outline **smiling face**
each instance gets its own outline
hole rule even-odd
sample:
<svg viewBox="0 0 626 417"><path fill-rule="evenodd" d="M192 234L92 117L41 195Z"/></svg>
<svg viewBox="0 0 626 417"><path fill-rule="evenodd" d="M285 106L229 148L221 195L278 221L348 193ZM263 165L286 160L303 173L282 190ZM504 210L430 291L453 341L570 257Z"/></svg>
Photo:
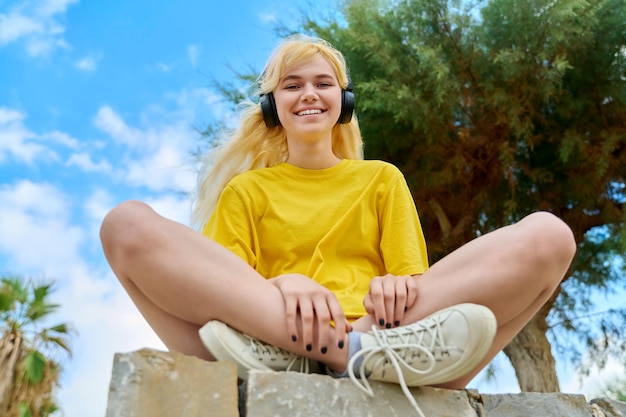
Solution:
<svg viewBox="0 0 626 417"><path fill-rule="evenodd" d="M332 129L338 121L341 110L341 89L334 69L328 61L321 56L316 56L299 64L287 68L273 93L275 99L278 116L287 136L288 141L293 140L331 140L332 134Z"/></svg>

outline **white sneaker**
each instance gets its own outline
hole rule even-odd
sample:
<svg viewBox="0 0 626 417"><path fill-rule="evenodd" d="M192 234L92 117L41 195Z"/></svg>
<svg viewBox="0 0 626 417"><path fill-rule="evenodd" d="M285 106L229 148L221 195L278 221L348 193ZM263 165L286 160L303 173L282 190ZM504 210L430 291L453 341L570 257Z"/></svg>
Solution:
<svg viewBox="0 0 626 417"><path fill-rule="evenodd" d="M367 394L374 395L368 380L398 383L419 414L423 415L407 387L439 384L462 377L476 367L485 356L492 344L496 332L497 324L494 314L486 307L474 304L461 304L441 310L416 323L398 328L380 330L374 325L371 331L361 336L361 349L350 360L347 367L350 378ZM358 370L361 380L356 376L354 366L358 358L362 358L362 362Z"/></svg>
<svg viewBox="0 0 626 417"><path fill-rule="evenodd" d="M266 343L238 331L219 321L210 321L199 330L199 335L203 343L216 360L229 360L237 364L238 377L243 380L247 379L248 370L292 371L304 373L319 373L319 366L317 362Z"/></svg>

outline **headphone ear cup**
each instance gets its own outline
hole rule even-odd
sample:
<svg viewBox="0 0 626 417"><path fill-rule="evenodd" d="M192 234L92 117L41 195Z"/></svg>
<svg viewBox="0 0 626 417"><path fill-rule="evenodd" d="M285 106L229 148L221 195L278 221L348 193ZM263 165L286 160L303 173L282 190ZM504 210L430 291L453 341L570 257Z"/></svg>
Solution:
<svg viewBox="0 0 626 417"><path fill-rule="evenodd" d="M355 103L355 97L353 92L350 88L346 90L342 90L342 104L341 111L338 122L340 124L346 124L350 122L354 111Z"/></svg>
<svg viewBox="0 0 626 417"><path fill-rule="evenodd" d="M260 95L259 99L259 103L261 107L263 118L266 126L270 128L280 126L281 124L278 116L274 98L272 92Z"/></svg>
<svg viewBox="0 0 626 417"><path fill-rule="evenodd" d="M281 124L278 116L274 98L272 92L260 95L259 101L261 108L264 121L266 126L270 128L280 126ZM355 96L351 89L349 90L342 90L342 101L341 112L337 123L346 124L351 121L355 105Z"/></svg>

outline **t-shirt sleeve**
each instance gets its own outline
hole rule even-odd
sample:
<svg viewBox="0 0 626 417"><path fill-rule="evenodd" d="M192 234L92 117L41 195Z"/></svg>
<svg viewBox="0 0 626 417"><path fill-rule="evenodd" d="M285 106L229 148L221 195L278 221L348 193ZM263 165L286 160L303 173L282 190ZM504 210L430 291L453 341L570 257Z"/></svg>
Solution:
<svg viewBox="0 0 626 417"><path fill-rule="evenodd" d="M202 231L203 235L215 241L237 255L254 268L256 267L254 224L251 213L251 209L238 192L232 186L227 185L221 194L215 209Z"/></svg>
<svg viewBox="0 0 626 417"><path fill-rule="evenodd" d="M410 275L424 273L428 268L428 261L426 244L415 204L405 179L398 170L397 178L393 181L383 202L380 221L381 229L381 251L387 272L393 275Z"/></svg>

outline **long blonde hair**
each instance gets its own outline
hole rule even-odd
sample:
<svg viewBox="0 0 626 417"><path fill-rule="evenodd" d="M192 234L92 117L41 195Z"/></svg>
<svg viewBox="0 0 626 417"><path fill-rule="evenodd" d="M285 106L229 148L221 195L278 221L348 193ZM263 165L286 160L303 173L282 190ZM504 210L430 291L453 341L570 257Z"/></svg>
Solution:
<svg viewBox="0 0 626 417"><path fill-rule="evenodd" d="M201 227L205 224L213 211L221 193L228 182L237 175L250 170L273 166L287 160L288 152L286 136L282 126L268 128L265 124L259 103L247 102L241 104L241 112L238 126L234 131L226 132L224 144L206 155L198 176L197 199L192 212L192 223ZM326 59L334 69L340 86L344 89L348 86L349 81L345 59L340 52L324 40L300 35L285 38L272 53L258 81L258 94L265 94L273 91L278 85L287 68L300 62L320 55ZM345 159L363 159L363 145L357 119L354 115L348 124L336 124L332 131L332 149L336 156Z"/></svg>

